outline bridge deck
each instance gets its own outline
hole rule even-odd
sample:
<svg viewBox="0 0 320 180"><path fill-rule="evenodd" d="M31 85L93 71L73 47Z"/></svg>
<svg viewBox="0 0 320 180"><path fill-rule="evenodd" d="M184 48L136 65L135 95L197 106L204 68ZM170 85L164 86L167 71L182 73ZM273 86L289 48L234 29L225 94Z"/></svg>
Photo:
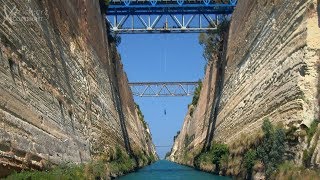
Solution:
<svg viewBox="0 0 320 180"><path fill-rule="evenodd" d="M216 30L220 22L224 19L230 18L230 16L234 10L237 0L222 0L222 2L218 2L217 0L112 0L109 5L106 13L108 22L110 25L111 31L117 33L174 33L197 32L203 32L211 30Z"/></svg>
<svg viewBox="0 0 320 180"><path fill-rule="evenodd" d="M191 96L193 95L196 88L199 84L199 82L136 82L132 83L128 83L134 96L145 97L162 97L166 96L166 97L187 96Z"/></svg>
<svg viewBox="0 0 320 180"><path fill-rule="evenodd" d="M168 4L176 4L177 2L177 0L157 0L156 3L159 4L163 3ZM149 4L153 1L151 0L130 0L130 3L135 3L144 4L148 3ZM183 2L186 4L191 3L191 4L198 3L204 3L204 0L184 0ZM210 2L210 3L217 4L227 4L231 2L228 0L226 0L223 2L217 0L213 0L211 1ZM110 5L117 4L122 4L127 0L111 0L110 3Z"/></svg>

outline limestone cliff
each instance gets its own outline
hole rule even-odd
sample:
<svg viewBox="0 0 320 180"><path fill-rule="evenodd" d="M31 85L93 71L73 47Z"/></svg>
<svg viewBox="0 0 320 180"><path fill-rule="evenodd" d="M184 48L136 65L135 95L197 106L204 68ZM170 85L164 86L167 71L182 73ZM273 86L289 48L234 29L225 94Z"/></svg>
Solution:
<svg viewBox="0 0 320 180"><path fill-rule="evenodd" d="M126 75L123 71L119 56L116 51L114 43L110 42L103 14L100 10L99 1L83 0L41 0L30 0L26 1L14 0L0 0L0 33L1 37L0 48L0 165L0 177L15 170L28 169L40 169L49 164L59 164L69 162L76 163L87 162L103 154L110 155L118 148L124 150L138 161L140 167L150 162L140 160L142 156L147 160L157 158L148 127L139 118L128 84Z"/></svg>
<svg viewBox="0 0 320 180"><path fill-rule="evenodd" d="M213 61L208 64L199 101L196 107L191 106L187 115L180 133L176 139L172 149L171 154L168 158L173 161L193 166L195 157L202 152L215 141L227 144L231 149L232 158L241 155L241 146L251 139L257 138L264 118L268 118L275 124L282 124L287 129L294 127L297 134L307 130L313 121L319 121L319 73L320 39L319 1L313 0L280 0L276 1L264 0L243 1L239 1L232 18L227 39L222 46L222 53L218 55L213 55ZM297 137L297 142L287 145L287 159L291 160L298 164L302 164L303 150L308 150L311 146L316 147L312 155L311 162L315 168L320 166L320 150L319 135L315 135L308 146L306 135ZM227 175L239 175L242 162L241 158L227 165ZM202 169L212 171L214 167L202 167ZM320 133L319 129L316 134Z"/></svg>

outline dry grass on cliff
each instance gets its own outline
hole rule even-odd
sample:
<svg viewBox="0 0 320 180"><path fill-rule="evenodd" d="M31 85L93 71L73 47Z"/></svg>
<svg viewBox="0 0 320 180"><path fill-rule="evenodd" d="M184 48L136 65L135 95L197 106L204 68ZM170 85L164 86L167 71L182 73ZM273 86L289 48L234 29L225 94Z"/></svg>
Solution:
<svg viewBox="0 0 320 180"><path fill-rule="evenodd" d="M287 162L279 166L279 171L271 177L271 179L286 180L296 179L311 180L315 180L320 179L320 172L319 170L307 169L303 167L297 167L293 164Z"/></svg>
<svg viewBox="0 0 320 180"><path fill-rule="evenodd" d="M263 137L263 132L260 128L259 130L251 135L245 134L241 134L239 139L236 140L232 142L229 146L230 152L227 166L226 175L241 176L245 176L243 175L239 175L243 172L245 172L245 169L243 161L243 157L244 157L246 152L247 152L251 149L258 146L261 141Z"/></svg>
<svg viewBox="0 0 320 180"><path fill-rule="evenodd" d="M261 129L260 128L257 132L251 135L243 134L240 135L240 138L234 141L229 145L230 149L230 153L231 155L236 156L242 155L248 150L253 147L257 146L260 142L263 137L263 133Z"/></svg>
<svg viewBox="0 0 320 180"><path fill-rule="evenodd" d="M69 165L59 166L52 169L48 171L26 171L18 173L15 173L7 177L6 180L42 180L53 179L66 180L77 179L81 180L88 179L88 180L99 179L103 177L107 177L109 175L108 173L107 166L103 163L100 161L96 161L98 162L87 163L89 164L75 165Z"/></svg>
<svg viewBox="0 0 320 180"><path fill-rule="evenodd" d="M84 164L69 164L57 166L52 168L48 168L48 170L40 171L24 171L19 173L15 173L7 177L7 180L34 180L45 179L43 180L51 179L68 180L73 179L82 180L89 179L87 180L100 179L106 179L110 177L110 175L113 176L121 175L121 174L129 172L135 169L136 165L135 161L131 158L129 156L126 152L118 147L116 147L113 152L106 157L102 155L91 162Z"/></svg>

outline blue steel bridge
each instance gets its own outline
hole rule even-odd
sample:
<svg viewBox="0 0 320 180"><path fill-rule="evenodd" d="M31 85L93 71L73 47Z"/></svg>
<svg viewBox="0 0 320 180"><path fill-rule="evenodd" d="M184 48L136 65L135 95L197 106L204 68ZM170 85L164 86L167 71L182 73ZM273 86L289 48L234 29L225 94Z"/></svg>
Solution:
<svg viewBox="0 0 320 180"><path fill-rule="evenodd" d="M196 89L199 85L199 82L132 82L134 83L129 83L129 85L134 96L145 97L170 97L189 96L193 96Z"/></svg>
<svg viewBox="0 0 320 180"><path fill-rule="evenodd" d="M212 30L216 30L220 22L231 17L231 16L237 3L237 0L111 0L106 13L107 17L106 18L110 26L111 32L120 34L163 33L193 33L206 32Z"/></svg>
<svg viewBox="0 0 320 180"><path fill-rule="evenodd" d="M237 0L111 0L106 13L106 19L112 33L119 34L132 34L155 33L196 33L212 31L216 30L221 22L226 19L230 19L235 7L237 3ZM141 97L168 97L193 96L195 89L199 86L198 82L135 82L129 84L133 95Z"/></svg>

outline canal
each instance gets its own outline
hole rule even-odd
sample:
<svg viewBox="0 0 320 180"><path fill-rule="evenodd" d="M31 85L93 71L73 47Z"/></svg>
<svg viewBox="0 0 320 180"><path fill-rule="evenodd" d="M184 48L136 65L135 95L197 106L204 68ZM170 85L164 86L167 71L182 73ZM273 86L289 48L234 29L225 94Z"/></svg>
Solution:
<svg viewBox="0 0 320 180"><path fill-rule="evenodd" d="M118 178L120 180L228 180L232 178L227 177L219 176L204 172L198 171L192 168L174 163L169 161L163 160L161 160L149 166L145 167L141 169L136 172L131 173L125 176Z"/></svg>

